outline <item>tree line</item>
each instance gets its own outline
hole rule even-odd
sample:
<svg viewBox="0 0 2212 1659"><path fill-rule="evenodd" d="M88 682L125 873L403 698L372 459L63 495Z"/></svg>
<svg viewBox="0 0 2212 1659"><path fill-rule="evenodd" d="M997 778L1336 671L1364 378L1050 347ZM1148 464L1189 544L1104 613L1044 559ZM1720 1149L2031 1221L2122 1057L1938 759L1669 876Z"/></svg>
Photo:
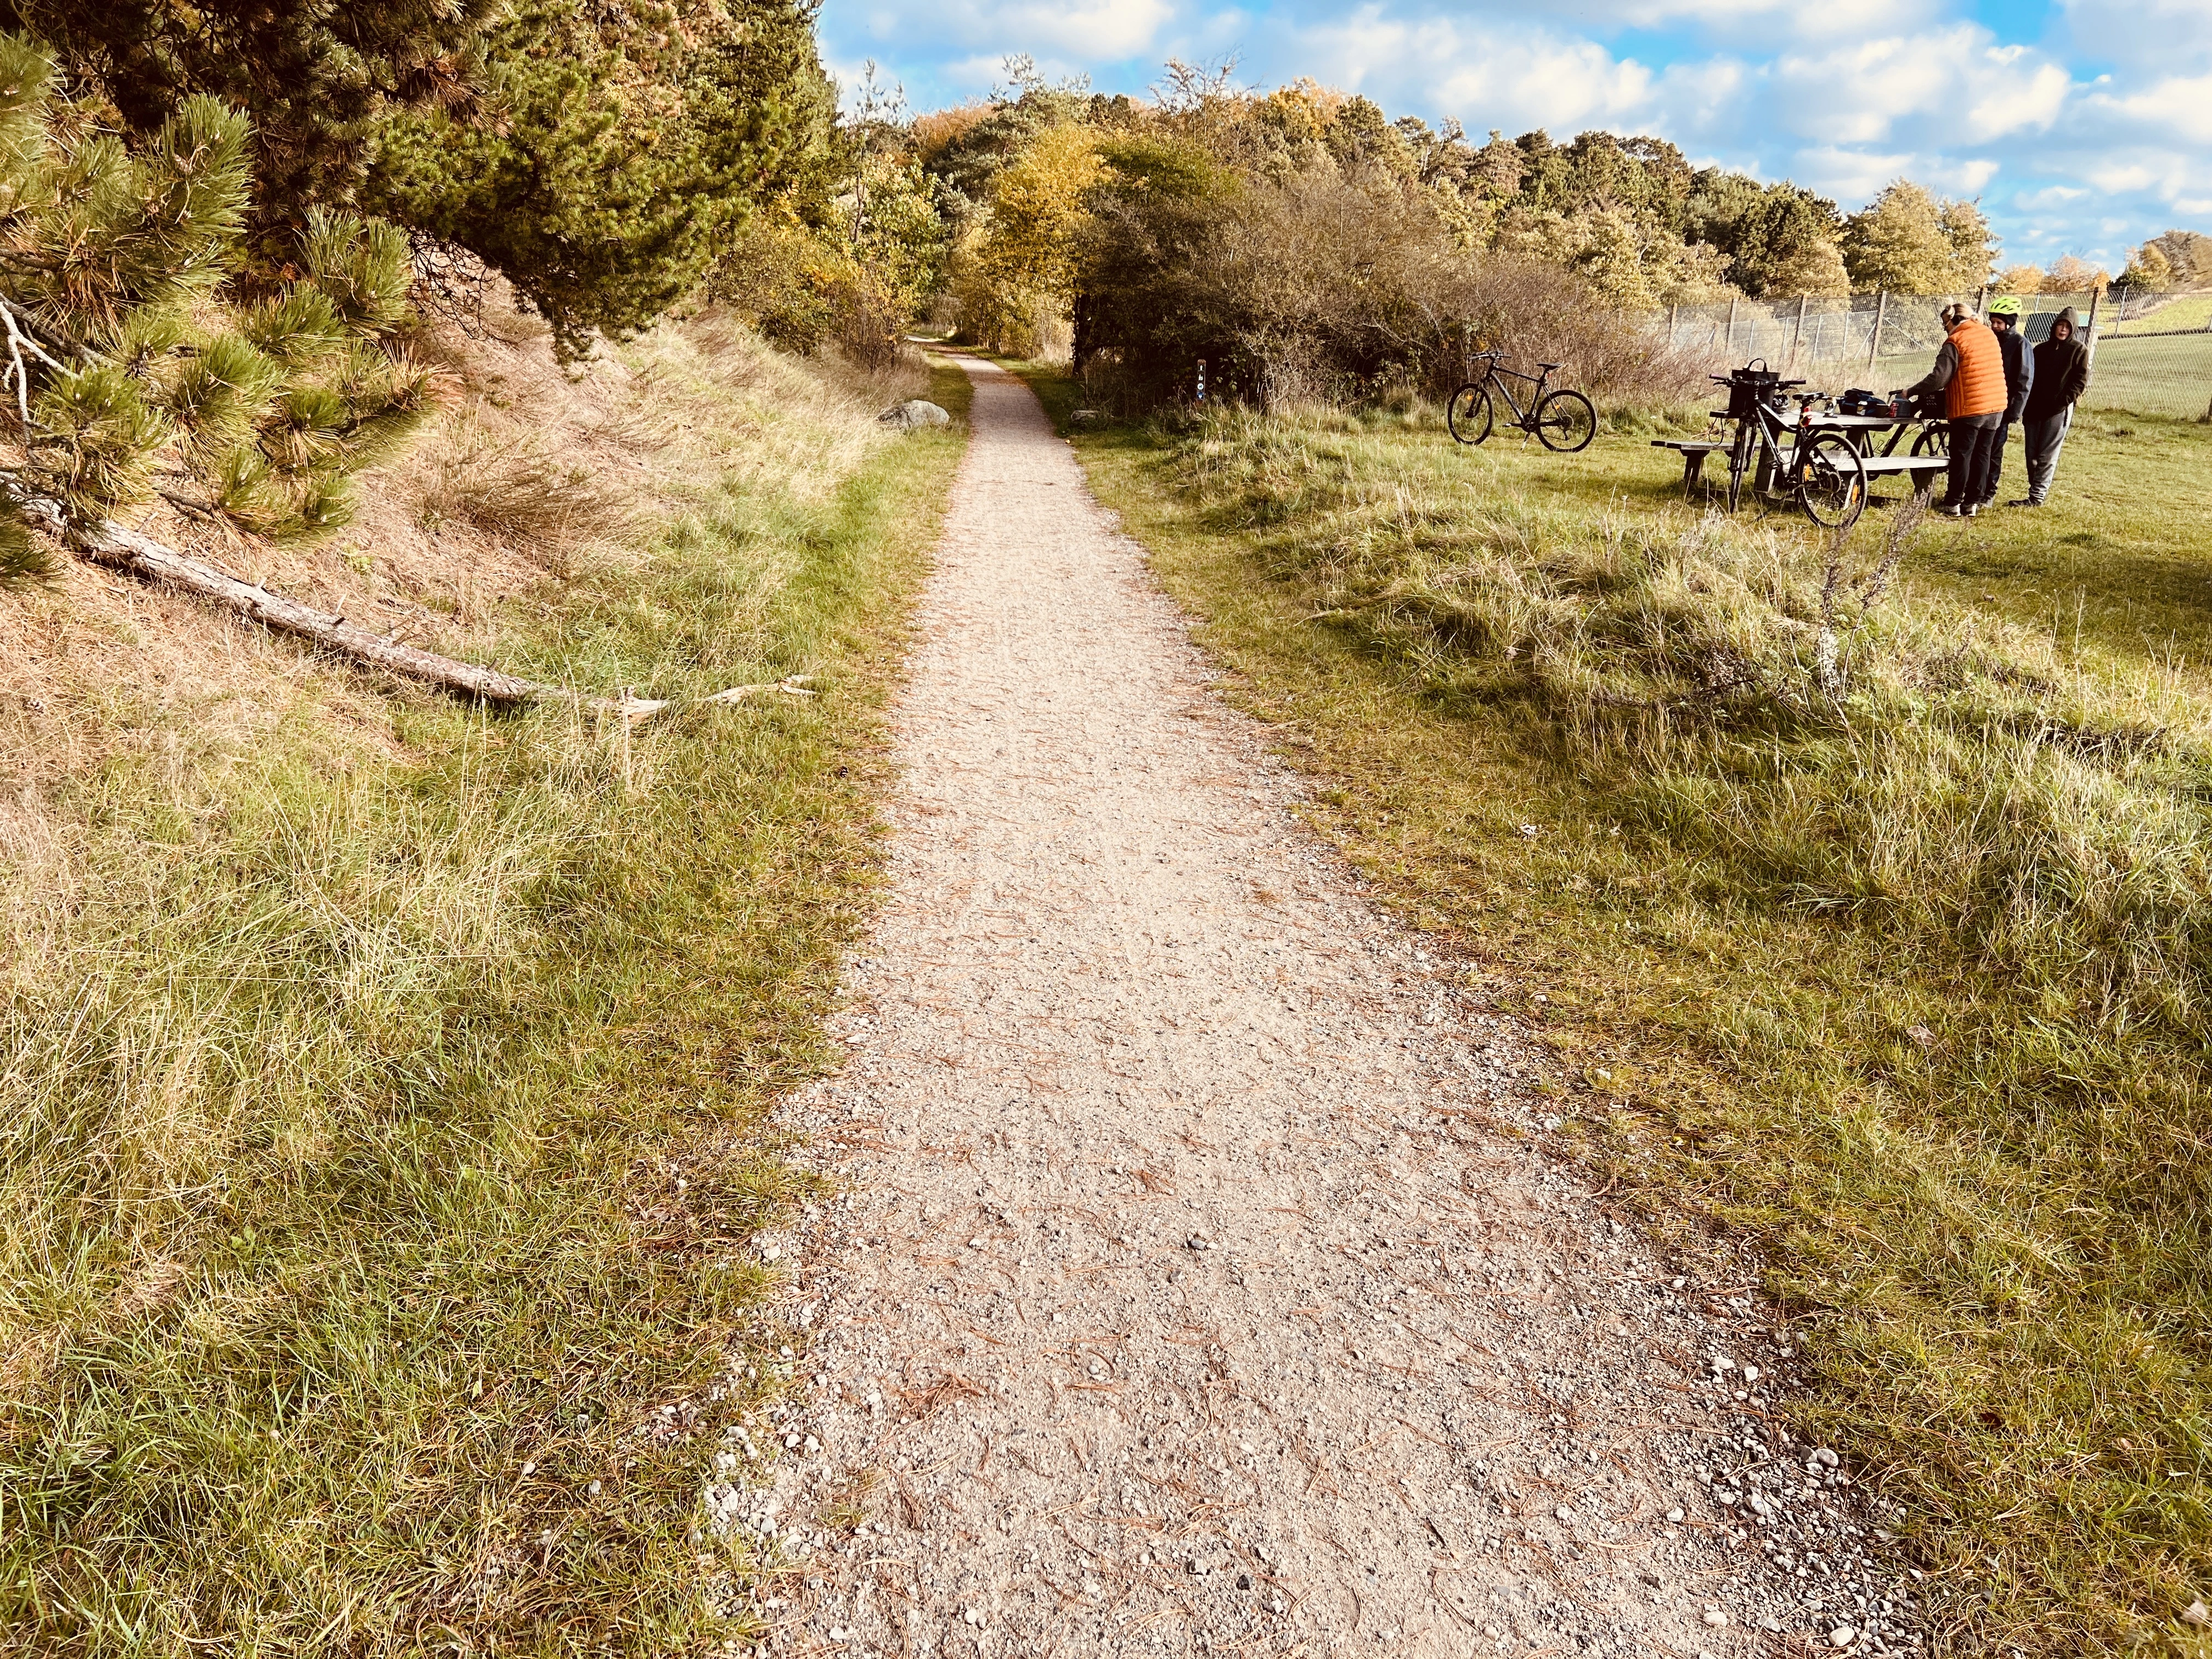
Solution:
<svg viewBox="0 0 2212 1659"><path fill-rule="evenodd" d="M1018 58L992 98L912 118L879 108L870 143L880 168L902 179L902 210L927 244L926 267L966 337L1008 351L1062 347L1135 398L1156 395L1203 359L1234 386L1337 396L1385 382L1444 376L1476 337L1540 337L1619 393L1652 389L1654 368L1598 313L1747 299L2093 289L2112 278L2078 260L2001 268L1997 240L1980 205L1899 179L1854 213L1802 185L1692 163L1668 140L1591 131L1560 143L1541 131L1474 142L1454 123L1437 127L1305 80L1268 91L1236 88L1226 73L1174 64L1149 99L1102 95L1079 83L1050 84ZM2124 278L2142 288L2212 282L2205 239L2176 230L2136 250Z"/></svg>

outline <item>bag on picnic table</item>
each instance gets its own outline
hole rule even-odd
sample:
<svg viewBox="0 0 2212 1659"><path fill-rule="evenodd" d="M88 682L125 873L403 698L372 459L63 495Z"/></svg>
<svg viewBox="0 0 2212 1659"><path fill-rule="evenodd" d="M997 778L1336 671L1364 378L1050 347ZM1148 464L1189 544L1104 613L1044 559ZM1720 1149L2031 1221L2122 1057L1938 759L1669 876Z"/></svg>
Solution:
<svg viewBox="0 0 2212 1659"><path fill-rule="evenodd" d="M1843 393L1838 404L1839 412L1847 416L1876 416L1892 419L1902 418L1910 411L1905 399L1895 399L1870 390L1854 388Z"/></svg>

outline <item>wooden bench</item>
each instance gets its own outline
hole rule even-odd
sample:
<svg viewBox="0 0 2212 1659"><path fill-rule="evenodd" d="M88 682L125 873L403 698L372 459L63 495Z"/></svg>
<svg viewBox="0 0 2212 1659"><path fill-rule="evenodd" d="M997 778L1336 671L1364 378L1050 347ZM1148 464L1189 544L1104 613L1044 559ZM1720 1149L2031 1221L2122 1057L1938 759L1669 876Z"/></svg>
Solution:
<svg viewBox="0 0 2212 1659"><path fill-rule="evenodd" d="M1945 456L1895 457L1863 457L1863 465L1870 486L1878 478L1889 476L1901 476L1908 477L1915 495L1925 496L1930 493L1937 478L1948 472L1948 460Z"/></svg>
<svg viewBox="0 0 2212 1659"><path fill-rule="evenodd" d="M1727 441L1698 440L1650 440L1651 447L1671 449L1680 453L1684 460L1683 488L1686 495L1701 481L1703 465L1707 457L1715 453L1726 451L1730 446Z"/></svg>

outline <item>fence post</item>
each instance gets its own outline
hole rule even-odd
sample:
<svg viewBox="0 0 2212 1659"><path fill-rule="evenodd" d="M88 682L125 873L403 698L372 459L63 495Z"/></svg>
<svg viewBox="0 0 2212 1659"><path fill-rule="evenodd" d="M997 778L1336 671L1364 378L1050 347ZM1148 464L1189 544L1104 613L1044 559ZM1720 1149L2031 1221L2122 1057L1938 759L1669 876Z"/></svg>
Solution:
<svg viewBox="0 0 2212 1659"><path fill-rule="evenodd" d="M1679 312L1679 303L1670 304L1668 316L1668 347L1670 351L1675 349L1677 342L1677 331Z"/></svg>
<svg viewBox="0 0 2212 1659"><path fill-rule="evenodd" d="M1886 312L1887 290L1879 290L1876 313L1870 336L1867 369L1870 379L1879 351L1879 342Z"/></svg>
<svg viewBox="0 0 2212 1659"><path fill-rule="evenodd" d="M1785 364L1785 372L1795 365L1802 340L1808 296L1801 294L1796 310L1790 347Z"/></svg>
<svg viewBox="0 0 2212 1659"><path fill-rule="evenodd" d="M2097 323L2101 292L2092 289L2088 316L2085 326L2087 337L2085 344L2087 360L2093 366L2097 338Z"/></svg>
<svg viewBox="0 0 2212 1659"><path fill-rule="evenodd" d="M1738 307L1738 298L1732 295L1728 318L1726 350L1732 356L1735 349L1735 337Z"/></svg>

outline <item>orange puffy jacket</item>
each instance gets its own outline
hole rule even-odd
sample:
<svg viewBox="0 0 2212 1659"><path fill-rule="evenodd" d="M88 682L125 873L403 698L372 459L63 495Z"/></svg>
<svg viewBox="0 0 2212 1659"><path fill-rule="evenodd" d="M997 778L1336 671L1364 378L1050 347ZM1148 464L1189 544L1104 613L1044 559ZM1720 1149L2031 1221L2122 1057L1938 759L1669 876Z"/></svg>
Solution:
<svg viewBox="0 0 2212 1659"><path fill-rule="evenodd" d="M1948 337L1957 355L1957 366L1947 390L1946 415L1952 419L2003 412L2008 406L2008 392L2000 344L1993 331L1978 319L1967 317L1954 326Z"/></svg>

